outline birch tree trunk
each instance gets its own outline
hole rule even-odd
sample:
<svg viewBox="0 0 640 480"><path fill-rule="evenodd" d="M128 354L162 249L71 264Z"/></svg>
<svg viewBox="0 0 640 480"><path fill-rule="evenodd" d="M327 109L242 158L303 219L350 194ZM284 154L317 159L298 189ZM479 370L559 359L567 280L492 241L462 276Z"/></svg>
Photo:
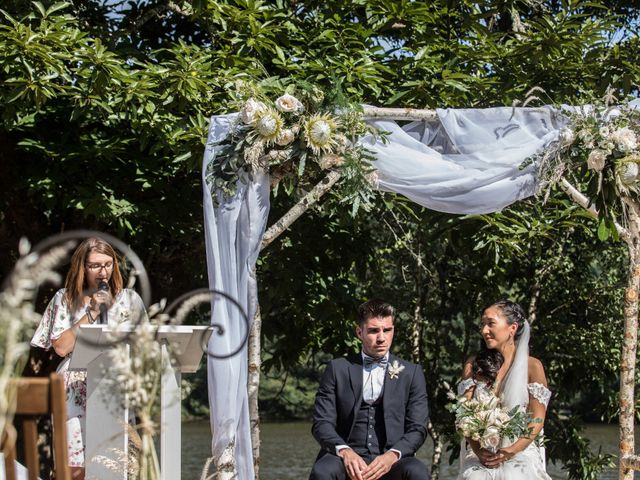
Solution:
<svg viewBox="0 0 640 480"><path fill-rule="evenodd" d="M248 397L251 435L253 462L255 475L255 479L259 480L260 448L260 423L258 403L259 393L261 354L261 314L259 305L258 305L249 335L248 352Z"/></svg>
<svg viewBox="0 0 640 480"><path fill-rule="evenodd" d="M635 454L634 428L635 410L635 400L634 395L638 321L638 298L640 290L640 206L635 202L629 199L624 199L628 208L629 222L627 243L629 254L629 264L628 281L624 299L624 337L621 354L620 375L620 461L619 480L633 480L634 476L633 468L637 463L638 458Z"/></svg>
<svg viewBox="0 0 640 480"><path fill-rule="evenodd" d="M429 421L427 426L427 430L432 439L434 444L434 448L432 456L432 462L430 474L430 480L438 480L440 471L440 465L444 443L443 444L442 436L435 430L431 421Z"/></svg>

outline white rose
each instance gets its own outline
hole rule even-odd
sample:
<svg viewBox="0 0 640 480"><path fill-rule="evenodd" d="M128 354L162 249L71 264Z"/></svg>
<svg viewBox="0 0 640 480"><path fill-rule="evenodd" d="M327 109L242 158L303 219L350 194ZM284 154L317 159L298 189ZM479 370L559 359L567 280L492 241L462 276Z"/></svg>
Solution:
<svg viewBox="0 0 640 480"><path fill-rule="evenodd" d="M260 112L265 111L266 107L264 103L253 99L249 99L244 105L240 113L242 121L246 124L251 124L255 121L256 115Z"/></svg>
<svg viewBox="0 0 640 480"><path fill-rule="evenodd" d="M634 131L627 127L622 128L618 129L611 135L611 140L615 143L619 150L624 152L628 152L637 149L637 137Z"/></svg>
<svg viewBox="0 0 640 480"><path fill-rule="evenodd" d="M275 143L281 146L285 146L289 144L294 141L295 137L294 133L291 129L287 129L280 132L275 141Z"/></svg>
<svg viewBox="0 0 640 480"><path fill-rule="evenodd" d="M488 427L483 435L480 440L481 447L492 452L496 452L499 446L500 442L500 437L499 430L495 427Z"/></svg>
<svg viewBox="0 0 640 480"><path fill-rule="evenodd" d="M604 168L607 155L606 151L598 149L593 149L590 153L587 160L588 168L596 171L600 171Z"/></svg>
<svg viewBox="0 0 640 480"><path fill-rule="evenodd" d="M302 111L304 108L301 102L295 97L288 94L286 94L279 97L275 102L276 108L282 112L287 112Z"/></svg>
<svg viewBox="0 0 640 480"><path fill-rule="evenodd" d="M465 437L469 437L473 434L472 427L472 423L473 423L471 419L467 417L465 417L460 421L458 425L458 429L462 434Z"/></svg>
<svg viewBox="0 0 640 480"><path fill-rule="evenodd" d="M568 146L574 143L575 139L575 135L572 129L567 127L564 127L560 132L559 137L560 143L564 146Z"/></svg>
<svg viewBox="0 0 640 480"><path fill-rule="evenodd" d="M599 129L599 133L602 137L606 137L605 138L609 136L611 132L610 133L610 128L607 126L601 126Z"/></svg>
<svg viewBox="0 0 640 480"><path fill-rule="evenodd" d="M509 421L511 418L508 413L503 410L500 410L500 412L498 416L500 420L503 424L509 422Z"/></svg>
<svg viewBox="0 0 640 480"><path fill-rule="evenodd" d="M503 423L502 418L502 413L499 409L495 409L489 414L487 423L496 427L501 427Z"/></svg>

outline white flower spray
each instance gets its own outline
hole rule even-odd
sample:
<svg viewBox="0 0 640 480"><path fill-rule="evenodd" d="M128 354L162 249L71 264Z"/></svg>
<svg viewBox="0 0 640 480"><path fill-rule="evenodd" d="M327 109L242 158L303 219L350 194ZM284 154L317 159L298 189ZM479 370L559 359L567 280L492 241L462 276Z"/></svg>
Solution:
<svg viewBox="0 0 640 480"><path fill-rule="evenodd" d="M74 242L67 242L60 246L54 247L42 255L30 252L31 247L27 239L22 239L19 245L20 257L10 275L0 296L0 376L0 431L4 431L5 426L11 421L14 409L15 393L10 387L10 379L15 376L18 365L25 357L28 350L28 342L42 316L34 310L34 302L39 286L45 283L59 284L62 278L53 270L58 266L68 257L69 251L74 247Z"/></svg>

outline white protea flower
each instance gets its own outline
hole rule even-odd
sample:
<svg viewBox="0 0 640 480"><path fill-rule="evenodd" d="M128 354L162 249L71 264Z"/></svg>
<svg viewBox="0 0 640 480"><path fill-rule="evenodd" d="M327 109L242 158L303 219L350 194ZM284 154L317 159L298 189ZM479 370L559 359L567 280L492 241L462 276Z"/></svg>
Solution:
<svg viewBox="0 0 640 480"><path fill-rule="evenodd" d="M615 174L616 178L616 184L619 191L625 194L632 192L640 192L640 154L626 156L617 162Z"/></svg>
<svg viewBox="0 0 640 480"><path fill-rule="evenodd" d="M335 135L338 126L336 121L330 114L314 114L305 124L305 137L307 145L313 152L314 154L318 155L331 152L337 145Z"/></svg>
<svg viewBox="0 0 640 480"><path fill-rule="evenodd" d="M602 171L605 165L606 160L608 153L607 151L599 149L595 149L590 152L587 160L587 164L589 169L597 171Z"/></svg>
<svg viewBox="0 0 640 480"><path fill-rule="evenodd" d="M256 119L257 114L267 109L266 105L263 103L252 98L247 100L241 110L240 115L243 122L248 125L253 124Z"/></svg>
<svg viewBox="0 0 640 480"><path fill-rule="evenodd" d="M634 131L627 127L617 129L611 136L610 139L621 152L630 152L637 149L637 137Z"/></svg>
<svg viewBox="0 0 640 480"><path fill-rule="evenodd" d="M282 130L284 122L279 112L271 108L268 108L257 113L253 124L256 132L261 139L265 141L267 145L272 144L278 137Z"/></svg>
<svg viewBox="0 0 640 480"><path fill-rule="evenodd" d="M275 105L278 110L282 112L300 112L304 111L304 107L302 103L295 97L289 94L284 94L275 100Z"/></svg>

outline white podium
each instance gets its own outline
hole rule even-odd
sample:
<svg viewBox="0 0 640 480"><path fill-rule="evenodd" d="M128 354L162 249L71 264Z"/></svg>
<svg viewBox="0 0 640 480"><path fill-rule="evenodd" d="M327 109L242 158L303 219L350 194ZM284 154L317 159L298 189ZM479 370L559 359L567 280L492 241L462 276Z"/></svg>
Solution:
<svg viewBox="0 0 640 480"><path fill-rule="evenodd" d="M126 468L117 470L109 465L123 465L127 458L128 450L127 426L129 421L129 413L113 395L103 378L103 373L108 366L108 357L106 353L112 346L114 334L124 337L136 327L123 324L113 331L108 325L87 324L81 325L70 363L70 370L87 370L87 410L86 414L85 475L86 480L122 480L127 478ZM210 326L171 325L156 327L144 323L136 328L157 328L156 339L162 346L163 375L161 381L161 398L160 455L161 480L179 480L181 476L181 402L180 387L182 373L192 373L197 370L211 333Z"/></svg>

